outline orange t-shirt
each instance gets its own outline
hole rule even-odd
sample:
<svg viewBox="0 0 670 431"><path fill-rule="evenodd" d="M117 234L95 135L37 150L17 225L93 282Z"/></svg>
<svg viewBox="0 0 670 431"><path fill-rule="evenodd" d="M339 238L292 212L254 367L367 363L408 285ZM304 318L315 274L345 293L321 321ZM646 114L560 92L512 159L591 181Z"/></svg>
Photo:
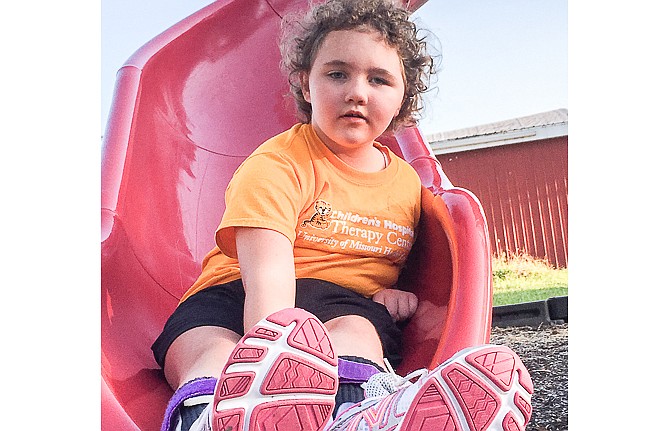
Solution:
<svg viewBox="0 0 670 431"><path fill-rule="evenodd" d="M297 278L316 278L334 283L369 297L395 284L414 240L420 214L421 183L419 177L410 165L379 143L374 144L387 155L388 165L384 170L372 173L361 172L347 165L326 147L309 124L297 124L290 129L270 139L257 148L237 169L226 190L226 209L216 233L216 247L204 257L202 274L184 295L182 300L207 287L241 278L234 236L234 227L254 227L272 229L285 235L293 244Z"/></svg>

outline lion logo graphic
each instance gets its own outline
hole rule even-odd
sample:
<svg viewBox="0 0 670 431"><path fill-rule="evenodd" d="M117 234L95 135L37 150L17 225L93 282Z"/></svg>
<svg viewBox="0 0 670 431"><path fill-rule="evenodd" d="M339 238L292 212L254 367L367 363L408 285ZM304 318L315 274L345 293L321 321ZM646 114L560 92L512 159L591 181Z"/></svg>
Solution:
<svg viewBox="0 0 670 431"><path fill-rule="evenodd" d="M308 223L312 227L324 230L328 228L330 224L330 216L332 212L331 204L323 200L319 199L314 204L315 212L309 220L302 220L301 227L305 227Z"/></svg>

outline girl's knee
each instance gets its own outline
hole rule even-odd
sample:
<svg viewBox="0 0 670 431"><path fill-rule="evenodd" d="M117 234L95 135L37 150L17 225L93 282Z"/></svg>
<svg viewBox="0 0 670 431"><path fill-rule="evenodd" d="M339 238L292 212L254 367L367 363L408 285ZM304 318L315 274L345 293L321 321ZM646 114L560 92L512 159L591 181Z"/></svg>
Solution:
<svg viewBox="0 0 670 431"><path fill-rule="evenodd" d="M375 328L370 321L360 316L352 315L347 316L342 316L325 323L326 328L328 329L331 341L338 356L345 356L347 355L361 357L373 361L378 364L383 364L383 351L380 339Z"/></svg>
<svg viewBox="0 0 670 431"><path fill-rule="evenodd" d="M336 334L340 333L351 336L351 335L358 334L362 335L367 334L377 335L374 325L367 319L361 316L355 315L348 315L346 316L340 316L325 323L326 327L331 334Z"/></svg>
<svg viewBox="0 0 670 431"><path fill-rule="evenodd" d="M169 384L175 389L193 378L212 376L216 377L225 363L240 337L232 331L218 327L203 326L194 328L180 335L169 348L165 357L164 374Z"/></svg>

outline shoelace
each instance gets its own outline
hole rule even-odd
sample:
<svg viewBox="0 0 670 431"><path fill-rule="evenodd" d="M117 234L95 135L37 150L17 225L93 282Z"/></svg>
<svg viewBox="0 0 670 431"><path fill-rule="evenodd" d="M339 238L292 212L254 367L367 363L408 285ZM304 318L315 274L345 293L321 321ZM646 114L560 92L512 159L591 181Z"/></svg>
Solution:
<svg viewBox="0 0 670 431"><path fill-rule="evenodd" d="M384 362L387 372L381 372L372 376L367 382L361 385L365 391L366 398L372 398L388 396L394 393L407 384L416 377L420 378L428 374L428 369L420 369L413 372L404 377L397 375L385 357Z"/></svg>

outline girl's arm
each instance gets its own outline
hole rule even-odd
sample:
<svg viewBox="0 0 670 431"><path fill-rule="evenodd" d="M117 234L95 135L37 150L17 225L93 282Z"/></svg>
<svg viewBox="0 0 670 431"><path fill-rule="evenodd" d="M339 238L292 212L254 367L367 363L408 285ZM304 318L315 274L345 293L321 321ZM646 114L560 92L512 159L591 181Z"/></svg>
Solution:
<svg viewBox="0 0 670 431"><path fill-rule="evenodd" d="M250 330L256 323L275 311L295 307L295 270L292 244L286 236L274 230L259 228L235 228L235 233L237 252L241 273L246 295L244 310L244 325L245 331Z"/></svg>

